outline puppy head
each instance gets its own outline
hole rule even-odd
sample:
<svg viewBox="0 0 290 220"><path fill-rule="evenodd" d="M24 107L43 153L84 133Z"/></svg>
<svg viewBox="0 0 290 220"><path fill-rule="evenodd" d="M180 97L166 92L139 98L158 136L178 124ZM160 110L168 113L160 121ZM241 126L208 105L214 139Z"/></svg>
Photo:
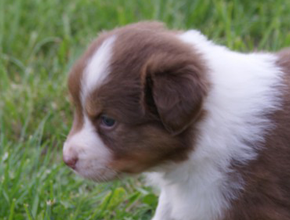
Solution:
<svg viewBox="0 0 290 220"><path fill-rule="evenodd" d="M89 48L75 65L69 75L68 86L75 107L74 122L72 128L64 145L63 152L64 161L83 177L99 181L105 181L113 179L120 174L138 173L171 161L179 162L186 159L188 153L193 147L194 125L201 115L203 99L207 92L207 82L205 78L205 69L200 55L196 54L193 49L179 40L176 33L168 31L159 23L137 23L102 34Z"/></svg>

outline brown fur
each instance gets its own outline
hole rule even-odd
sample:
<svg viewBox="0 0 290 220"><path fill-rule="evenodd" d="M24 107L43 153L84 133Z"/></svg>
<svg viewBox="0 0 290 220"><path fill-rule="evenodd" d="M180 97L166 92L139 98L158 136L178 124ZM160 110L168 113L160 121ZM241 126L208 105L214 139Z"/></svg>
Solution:
<svg viewBox="0 0 290 220"><path fill-rule="evenodd" d="M200 108L210 86L206 76L207 70L201 55L194 52L194 48L190 48L175 38L176 32L167 31L162 24L145 22L127 26L123 28L103 33L88 49L71 71L68 83L76 110L74 124L70 136L82 128L83 122L82 112L86 111L103 141L113 153L114 158L109 167L119 172L132 173L138 173L165 162L178 162L186 160L189 153L193 150L196 133L192 124L199 122L206 113ZM237 177L235 173L240 173L245 184L237 199L232 202L230 210L226 211L224 218L219 220L290 220L290 214L290 89L290 49L278 53L279 59L277 63L285 73L285 86L278 89L283 89L283 109L269 115L275 123L276 127L266 136L266 145L258 153L258 158L246 165L237 164L234 160L231 167L237 172L232 174L233 181ZM110 65L111 70L105 84L93 92L89 98L86 107L82 109L79 94L82 74L88 60L102 43L106 39L113 35L118 35L113 49L114 53ZM108 131L100 126L100 115L105 114L117 120L117 126L112 130Z"/></svg>
<svg viewBox="0 0 290 220"><path fill-rule="evenodd" d="M290 220L290 113L290 50L286 50L278 53L279 59L276 65L280 66L285 74L285 87L279 88L284 90L283 104L283 108L271 116L277 127L267 135L266 146L258 152L258 159L243 167L234 166L235 170L237 170L241 173L245 183L244 188L239 197L232 205L231 209L223 220Z"/></svg>
<svg viewBox="0 0 290 220"><path fill-rule="evenodd" d="M185 160L189 152L192 148L195 134L193 128L189 128L194 121L198 121L202 115L201 105L208 88L208 84L205 76L206 69L203 65L203 59L185 44L177 40L174 32L167 31L161 23L149 23L145 22L127 26L121 29L116 29L111 32L104 33L90 46L88 50L75 66L70 74L69 87L76 106L76 114L74 126L70 135L82 127L82 111L86 111L103 141L112 151L114 159L110 166L113 170L129 173L138 173L156 165L164 162ZM85 109L81 109L79 94L81 77L87 61L93 54L105 39L116 34L117 38L113 49L114 53L110 65L110 73L104 84L89 96ZM109 132L101 127L99 116L104 113L117 120L118 124L115 129ZM168 57L165 64L164 57Z"/></svg>
<svg viewBox="0 0 290 220"><path fill-rule="evenodd" d="M73 126L68 136L71 136L82 128L83 123L81 102L79 97L80 93L81 84L80 84L83 74L84 70L86 67L88 61L98 49L106 39L115 34L119 32L119 28L117 28L109 32L103 32L99 35L97 39L93 41L85 52L72 68L69 74L68 85L69 90L71 97L72 102L75 107L74 122ZM129 25L124 30L136 29L141 30L139 29L146 30L147 32L154 31L152 30L161 32L166 30L163 24L159 22L140 22L140 23ZM94 115L96 114L94 106L94 99L92 105L90 101L87 107L88 115Z"/></svg>
<svg viewBox="0 0 290 220"><path fill-rule="evenodd" d="M75 108L74 118L74 122L71 130L68 136L68 137L74 134L82 128L83 124L83 116L82 111L83 111L81 103L80 93L81 89L81 80L88 61L106 38L109 35L103 34L96 40L91 44L84 54L76 63L73 67L69 74L68 82L68 86L71 98L71 100Z"/></svg>

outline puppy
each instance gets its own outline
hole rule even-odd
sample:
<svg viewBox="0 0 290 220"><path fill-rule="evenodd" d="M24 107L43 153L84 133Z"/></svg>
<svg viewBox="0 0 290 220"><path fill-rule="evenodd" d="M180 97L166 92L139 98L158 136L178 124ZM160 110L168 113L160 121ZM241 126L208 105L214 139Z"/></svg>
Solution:
<svg viewBox="0 0 290 220"><path fill-rule="evenodd" d="M192 30L183 32L167 30L162 24L155 22L141 22L103 33L92 43L84 54L76 63L69 74L68 85L75 109L73 126L64 145L63 152L64 162L83 177L97 181L108 181L126 174L135 174L147 171L150 180L161 189L159 203L153 220L290 220L290 50L274 53L254 53L246 54L231 51L210 41L198 31Z"/></svg>

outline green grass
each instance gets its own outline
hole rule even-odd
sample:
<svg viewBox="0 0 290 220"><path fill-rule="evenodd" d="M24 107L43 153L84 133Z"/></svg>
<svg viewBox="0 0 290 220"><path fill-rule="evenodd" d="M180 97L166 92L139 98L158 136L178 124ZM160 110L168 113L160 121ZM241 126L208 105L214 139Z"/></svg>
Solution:
<svg viewBox="0 0 290 220"><path fill-rule="evenodd" d="M98 0L48 0L0 0L0 219L10 220L14 219L45 220L83 219L138 220L150 219L157 203L157 199L152 190L143 184L142 178L132 178L105 184L98 184L79 178L62 164L62 144L72 122L72 114L66 87L67 72L75 60L99 31L141 20L159 20L165 22L169 27L182 29L197 28L217 42L224 44L233 49L242 51L261 50L275 51L290 45L290 1L280 0L235 0L229 1L223 0L119 0L106 1Z"/></svg>

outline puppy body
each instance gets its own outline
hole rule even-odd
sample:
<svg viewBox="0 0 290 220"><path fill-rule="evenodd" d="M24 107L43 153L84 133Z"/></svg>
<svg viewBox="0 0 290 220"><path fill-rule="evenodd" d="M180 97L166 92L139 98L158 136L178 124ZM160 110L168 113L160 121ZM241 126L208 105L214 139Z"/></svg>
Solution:
<svg viewBox="0 0 290 220"><path fill-rule="evenodd" d="M239 201L244 193L246 183L243 175L251 175L255 178L261 178L255 187L260 188L259 184L269 184L268 180L258 176L254 172L251 161L259 160L259 151L263 151L269 136L268 132L275 130L275 122L271 120L271 113L277 112L285 103L281 99L283 91L283 73L281 67L277 63L280 58L272 54L243 54L230 51L223 47L215 45L199 33L195 31L189 31L179 36L182 40L190 44L203 55L209 69L208 76L211 83L211 89L204 103L204 107L207 113L205 118L198 124L199 136L195 149L191 154L190 159L182 164L175 165L164 172L156 173L149 176L161 189L160 200L155 219L197 219L290 219L290 213L284 216L274 213L270 218L268 210L255 210L259 206L263 206L262 198L255 198L258 191L251 191L251 195L242 202L231 203L234 201ZM260 167L256 163L257 169L265 169ZM281 150L276 145L276 151ZM264 199L271 200L263 195ZM241 205L236 208L236 203ZM268 194L274 194L276 190ZM284 176L289 175L284 172ZM289 177L288 181L283 184L289 183ZM287 195L290 195L288 190Z"/></svg>
<svg viewBox="0 0 290 220"><path fill-rule="evenodd" d="M205 220L290 219L290 139L290 93L290 53L286 51L276 54L262 53L244 54L231 51L208 40L197 31L179 32L170 32L158 23L139 23L115 30L100 36L77 63L70 74L69 86L76 108L75 118L73 127L64 146L64 160L82 176L99 181L112 179L121 174L149 171L148 178L156 185L160 186L161 192L154 220ZM108 123L107 116L113 117L114 126Z"/></svg>

